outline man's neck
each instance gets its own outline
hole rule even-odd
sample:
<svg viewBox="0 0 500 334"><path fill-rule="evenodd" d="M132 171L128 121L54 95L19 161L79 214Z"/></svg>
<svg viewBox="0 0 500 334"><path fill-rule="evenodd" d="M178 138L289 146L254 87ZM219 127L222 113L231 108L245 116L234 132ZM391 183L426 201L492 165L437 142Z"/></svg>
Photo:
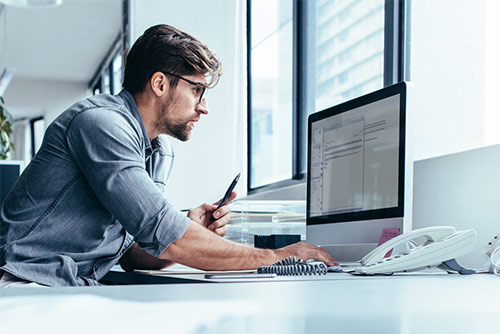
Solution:
<svg viewBox="0 0 500 334"><path fill-rule="evenodd" d="M153 100L147 98L144 93L142 94L134 95L134 99L144 124L149 140L151 141L159 135L156 130L154 125L155 119L155 115L156 109L155 104Z"/></svg>

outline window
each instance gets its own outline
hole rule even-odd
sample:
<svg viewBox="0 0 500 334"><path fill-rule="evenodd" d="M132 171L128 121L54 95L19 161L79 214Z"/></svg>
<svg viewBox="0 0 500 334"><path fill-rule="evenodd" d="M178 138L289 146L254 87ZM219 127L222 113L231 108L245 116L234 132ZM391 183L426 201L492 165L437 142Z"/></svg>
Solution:
<svg viewBox="0 0 500 334"><path fill-rule="evenodd" d="M292 155L292 139L290 135L292 128L292 116L290 112L292 107L293 69L293 2L286 0L271 1L265 0L253 0L251 8L251 16L267 24L256 24L252 26L251 43L251 91L253 92L250 142L250 149L253 163L250 167L250 184L252 188L271 183L292 177L291 161Z"/></svg>
<svg viewBox="0 0 500 334"><path fill-rule="evenodd" d="M122 65L123 61L122 58L123 58L121 50L119 50L115 55L112 60L112 62L110 66L111 74L111 80L112 94L117 94L121 91L122 85L122 73L123 69Z"/></svg>
<svg viewBox="0 0 500 334"><path fill-rule="evenodd" d="M94 95L97 95L103 93L116 95L121 91L122 87L124 64L124 59L129 43L129 0L122 0L122 27L117 37L106 54L103 60L97 69L88 86Z"/></svg>
<svg viewBox="0 0 500 334"><path fill-rule="evenodd" d="M250 193L254 191L303 179L306 169L307 115L402 80L403 53L402 49L404 2L396 0L311 0L248 0L248 63L249 157L248 161L249 179L248 189Z"/></svg>
<svg viewBox="0 0 500 334"><path fill-rule="evenodd" d="M102 93L106 94L110 94L111 92L111 72L109 67L107 67L104 71L101 82L102 82Z"/></svg>
<svg viewBox="0 0 500 334"><path fill-rule="evenodd" d="M31 148L31 158L33 158L36 154L41 146L43 139L44 134L45 132L46 124L45 120L43 116L39 117L38 117L31 119L30 118Z"/></svg>
<svg viewBox="0 0 500 334"><path fill-rule="evenodd" d="M117 42L112 49L112 58L108 55L103 62L101 66L89 85L94 95L103 93L108 94L117 94L122 90L123 56L123 51L121 46L121 42Z"/></svg>

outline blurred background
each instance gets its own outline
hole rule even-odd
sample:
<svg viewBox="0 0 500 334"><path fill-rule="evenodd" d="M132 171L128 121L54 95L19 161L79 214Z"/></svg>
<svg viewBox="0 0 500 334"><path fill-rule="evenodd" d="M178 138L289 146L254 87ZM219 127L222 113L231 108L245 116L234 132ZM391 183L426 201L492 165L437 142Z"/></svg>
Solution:
<svg viewBox="0 0 500 334"><path fill-rule="evenodd" d="M0 93L14 121L11 138L16 147L8 159L29 162L39 147L46 127L71 104L92 94L120 92L125 55L135 40L150 26L160 23L170 24L193 35L208 45L222 59L224 74L218 86L207 94L210 112L197 126L190 141L183 143L173 140L177 160L167 187L170 201L180 209L218 200L236 174L241 171L242 177L236 189L241 197L289 187L299 187L298 194L289 199L305 199L306 137L305 125L309 114L402 80L411 80L413 84L408 110L408 136L414 138L413 159L417 160L470 149L500 142L500 115L497 100L500 52L498 45L500 30L497 17L500 12L498 0L420 0L416 1L370 0L28 0L0 0Z"/></svg>

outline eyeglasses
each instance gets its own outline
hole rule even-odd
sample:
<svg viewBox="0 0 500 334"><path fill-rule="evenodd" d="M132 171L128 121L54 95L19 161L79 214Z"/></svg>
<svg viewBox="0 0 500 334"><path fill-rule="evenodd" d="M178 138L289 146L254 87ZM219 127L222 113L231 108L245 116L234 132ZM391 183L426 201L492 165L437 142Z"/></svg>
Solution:
<svg viewBox="0 0 500 334"><path fill-rule="evenodd" d="M199 98L198 103L200 103L205 95L207 88L206 86L202 84L185 78L176 74L168 72L162 72L164 73L178 78L185 81L186 82L197 87L198 89L195 94L196 94L197 97L199 94Z"/></svg>

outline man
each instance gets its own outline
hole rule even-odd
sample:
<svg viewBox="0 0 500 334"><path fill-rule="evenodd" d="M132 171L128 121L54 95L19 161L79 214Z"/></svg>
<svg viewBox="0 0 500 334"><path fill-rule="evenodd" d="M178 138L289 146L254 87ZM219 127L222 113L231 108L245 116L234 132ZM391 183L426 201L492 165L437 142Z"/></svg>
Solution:
<svg viewBox="0 0 500 334"><path fill-rule="evenodd" d="M0 245L0 271L8 281L30 282L48 286L77 285L95 285L118 261L125 270L162 268L174 263L181 263L195 268L220 270L256 268L261 265L269 265L285 257L314 258L327 262L333 260L327 253L316 247L300 243L277 250L256 249L223 239L229 219L229 209L226 205L217 210L215 205L204 204L190 211L186 217L170 205L163 192L173 159L171 148L165 134L183 141L188 140L195 125L202 115L208 114L205 91L216 85L221 74L221 64L214 54L203 44L191 36L167 25L159 25L148 29L135 43L127 58L122 92L115 96L105 94L91 97L70 107L48 127L41 148L5 200L1 212ZM236 198L234 192L228 200Z"/></svg>

